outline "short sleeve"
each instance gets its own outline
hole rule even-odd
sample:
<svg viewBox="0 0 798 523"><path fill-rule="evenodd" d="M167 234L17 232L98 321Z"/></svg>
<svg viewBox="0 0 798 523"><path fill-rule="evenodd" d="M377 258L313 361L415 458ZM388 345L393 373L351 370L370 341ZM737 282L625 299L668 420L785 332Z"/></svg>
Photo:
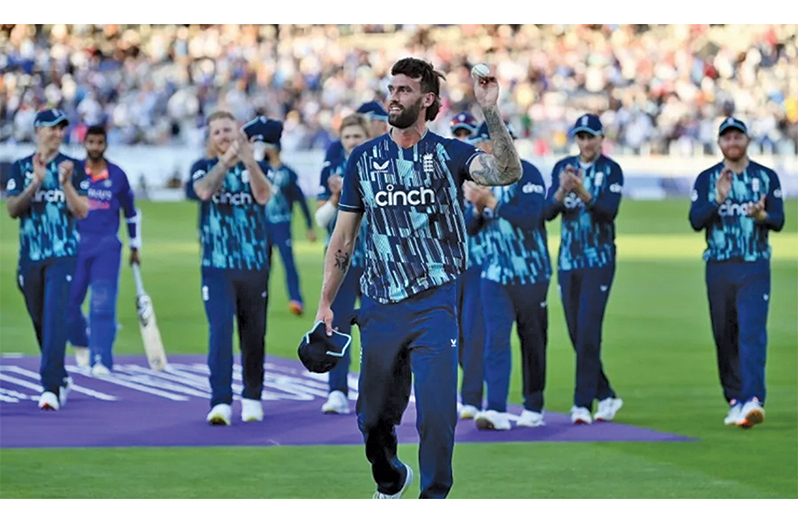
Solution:
<svg viewBox="0 0 798 523"><path fill-rule="evenodd" d="M343 181L342 193L339 203L339 209L351 212L364 212L365 210L360 189L360 179L357 166L361 154L357 154L353 153L347 161L345 167Z"/></svg>
<svg viewBox="0 0 798 523"><path fill-rule="evenodd" d="M450 141L448 149L452 164L452 173L460 178L460 183L466 180L472 180L470 173L470 167L471 163L477 156L485 153L474 146L460 140L454 139Z"/></svg>
<svg viewBox="0 0 798 523"><path fill-rule="evenodd" d="M24 188L24 181L22 173L20 169L20 161L18 160L12 163L10 176L6 185L5 189L7 196L16 196L23 192Z"/></svg>
<svg viewBox="0 0 798 523"><path fill-rule="evenodd" d="M205 177L208 173L208 162L204 159L200 159L191 166L189 181L186 186L186 196L190 199L199 200L199 199L192 185L197 181Z"/></svg>
<svg viewBox="0 0 798 523"><path fill-rule="evenodd" d="M332 196L331 192L329 188L328 181L332 171L332 162L328 160L325 160L320 174L320 178L319 183L320 191L317 197L321 200L326 200L331 198Z"/></svg>
<svg viewBox="0 0 798 523"><path fill-rule="evenodd" d="M83 196L87 196L90 184L90 180L85 170L84 162L72 160L74 164L74 172L71 181L78 195Z"/></svg>

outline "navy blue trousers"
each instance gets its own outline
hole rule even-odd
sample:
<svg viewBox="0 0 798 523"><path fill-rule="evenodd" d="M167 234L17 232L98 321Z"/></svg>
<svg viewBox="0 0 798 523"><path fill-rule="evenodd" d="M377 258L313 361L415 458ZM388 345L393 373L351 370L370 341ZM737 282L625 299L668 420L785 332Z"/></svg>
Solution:
<svg viewBox="0 0 798 523"><path fill-rule="evenodd" d="M766 394L765 381L765 371L767 336L766 327L769 304L770 284L770 268L768 259L754 262L731 261L725 262L708 262L706 266L706 279L712 328L716 346L719 373L724 396L727 402L732 400L745 401L755 397L764 404Z"/></svg>
<svg viewBox="0 0 798 523"><path fill-rule="evenodd" d="M67 327L67 316L69 289L72 281L76 257L60 257L38 261L20 260L17 273L18 287L23 294L28 312L32 321L41 353L40 373L43 392L51 392L57 395L68 375L64 365L65 350L68 336Z"/></svg>
<svg viewBox="0 0 798 523"><path fill-rule="evenodd" d="M356 300L361 296L360 279L363 273L363 269L359 267L351 267L347 272L331 307L334 317L334 323L333 328L345 334L351 334L351 320L355 307ZM351 361L351 350L347 350L340 362L329 373L328 379L330 392L339 390L348 396L348 373Z"/></svg>
<svg viewBox="0 0 798 523"><path fill-rule="evenodd" d="M116 333L116 307L122 244L116 235L92 236L82 235L69 297L68 317L69 341L73 346L90 348L92 364L99 362L111 369L113 365L112 349ZM91 285L91 297L88 322L80 309Z"/></svg>
<svg viewBox="0 0 798 523"><path fill-rule="evenodd" d="M420 498L445 498L453 484L452 463L455 427L457 420L457 352L456 285L452 283L433 288L394 304L381 304L364 295L359 320L362 341L361 368L357 406L358 425L364 436L367 458L371 464L373 476L380 492L392 495L401 489L405 469L397 456L397 440L395 428L400 422L409 400L413 378L417 414L416 425L419 434Z"/></svg>
<svg viewBox="0 0 798 523"><path fill-rule="evenodd" d="M263 387L264 371L268 272L263 271L230 270L202 267L202 296L209 325L209 345L208 364L210 372L211 407L220 404L231 404L233 399L232 381L233 365L233 319L237 320L243 379L242 398L260 400Z"/></svg>
<svg viewBox="0 0 798 523"><path fill-rule="evenodd" d="M457 280L458 305L459 347L458 355L460 366L462 370L462 378L460 390L461 400L464 405L470 405L481 409L483 400L485 329L485 324L482 311L483 304L480 275L482 270L482 266L473 266L464 272Z"/></svg>
<svg viewBox="0 0 798 523"><path fill-rule="evenodd" d="M591 409L593 400L601 400L616 396L604 372L601 357L602 328L605 311L615 272L615 265L612 263L603 267L578 269L558 272L558 276L562 301L569 335L576 352L576 383L574 395L574 405Z"/></svg>
<svg viewBox="0 0 798 523"><path fill-rule="evenodd" d="M506 413L511 373L511 331L513 323L517 323L517 331L520 342L524 408L536 412L542 412L544 400L543 395L546 373L546 354L548 319L548 312L546 300L549 284L548 280L526 285L504 285L482 278L482 296L487 305L483 310L487 334L485 346L485 379L487 383L487 409Z"/></svg>
<svg viewBox="0 0 798 523"><path fill-rule="evenodd" d="M271 267L271 254L274 246L278 249L284 267L288 294L290 300L303 303L300 287L299 278L294 259L292 245L291 222L287 222L275 223L267 222L268 238L268 248L270 263Z"/></svg>

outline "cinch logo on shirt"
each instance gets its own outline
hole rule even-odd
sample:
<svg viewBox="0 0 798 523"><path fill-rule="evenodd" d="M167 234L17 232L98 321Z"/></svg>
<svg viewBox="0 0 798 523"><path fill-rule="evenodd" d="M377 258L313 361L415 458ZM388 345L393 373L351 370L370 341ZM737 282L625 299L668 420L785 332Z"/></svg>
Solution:
<svg viewBox="0 0 798 523"><path fill-rule="evenodd" d="M378 207L392 206L423 205L430 205L435 202L435 192L431 189L425 187L420 189L415 189L408 191L398 190L394 191L394 185L388 183L386 190L375 193L375 201Z"/></svg>
<svg viewBox="0 0 798 523"><path fill-rule="evenodd" d="M573 193L569 193L565 198L563 203L566 209L574 209L580 207L584 207L584 203L577 195Z"/></svg>
<svg viewBox="0 0 798 523"><path fill-rule="evenodd" d="M64 192L60 189L40 190L35 193L34 197L34 201L38 203L44 201L48 203L61 203L65 202L65 196Z"/></svg>
<svg viewBox="0 0 798 523"><path fill-rule="evenodd" d="M747 216L748 209L752 204L751 202L739 203L734 203L729 200L727 200L719 207L718 211L720 216Z"/></svg>
<svg viewBox="0 0 798 523"><path fill-rule="evenodd" d="M544 194L544 190L543 186L537 185L529 182L522 187L522 192L526 194L533 193Z"/></svg>
<svg viewBox="0 0 798 523"><path fill-rule="evenodd" d="M251 194L244 192L223 192L218 194L214 194L212 198L213 202L217 204L230 205L253 205L253 199Z"/></svg>

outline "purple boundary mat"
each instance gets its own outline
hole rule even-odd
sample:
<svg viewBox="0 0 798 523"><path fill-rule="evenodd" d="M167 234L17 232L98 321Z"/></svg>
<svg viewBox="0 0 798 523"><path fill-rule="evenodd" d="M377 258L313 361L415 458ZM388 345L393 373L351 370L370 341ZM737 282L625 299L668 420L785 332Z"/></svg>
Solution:
<svg viewBox="0 0 798 523"><path fill-rule="evenodd" d="M143 357L119 356L111 377L96 378L68 363L66 368L74 380L75 386L66 405L58 412L39 411L36 404L41 391L38 373L39 359L34 357L0 357L0 448L169 446L360 445L363 441L354 415L324 415L319 411L327 393L326 375L311 374L297 361L268 356L266 363L266 381L263 395L264 421L257 423L243 423L240 419L241 368L237 363L234 370L233 424L228 427L208 426L204 420L209 407L208 369L203 356L170 356L170 367L162 373L150 371ZM513 429L509 431L479 431L472 420L460 420L456 429L456 442L507 442L675 442L696 441L692 438L612 422L574 426L566 414L545 411L546 427ZM400 443L417 443L415 404L412 399L396 432ZM350 409L354 412L358 377L350 375ZM522 407L513 404L508 411L519 415Z"/></svg>

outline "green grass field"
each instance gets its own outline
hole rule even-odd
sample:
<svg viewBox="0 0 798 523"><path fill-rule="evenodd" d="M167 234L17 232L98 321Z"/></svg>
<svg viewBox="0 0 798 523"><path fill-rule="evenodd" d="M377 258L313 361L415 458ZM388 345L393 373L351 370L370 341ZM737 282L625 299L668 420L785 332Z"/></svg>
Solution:
<svg viewBox="0 0 798 523"><path fill-rule="evenodd" d="M689 200L623 201L618 221L618 267L604 327L603 362L615 390L626 402L616 421L698 438L694 443L546 443L456 444L454 461L455 481L451 498L798 498L798 201L786 202L787 224L783 232L770 236L774 251L767 370L768 397L766 423L748 431L722 425L726 412L717 375L704 281L703 235L691 231L687 219ZM280 447L0 449L0 498L366 498L374 491L370 470L362 446ZM145 282L154 302L163 339L169 353L204 354L207 349L207 325L200 297L196 205L192 203L142 203L144 246L142 256ZM289 314L281 263L276 261L272 276L267 352L293 359L300 336L312 325L321 281L322 242L308 243L296 219L295 248L307 310L302 319ZM0 352L38 354L33 330L15 281L18 227L1 206L0 215ZM549 295L550 317L546 411L565 412L571 406L575 358L568 339L554 281ZM134 307L132 273L124 267L121 278L118 314L122 326L115 348L116 354L142 354ZM418 470L416 445L402 445L399 457ZM514 368L510 403L520 403L520 371ZM549 224L551 253L556 253L559 223ZM418 496L418 480L407 495Z"/></svg>

